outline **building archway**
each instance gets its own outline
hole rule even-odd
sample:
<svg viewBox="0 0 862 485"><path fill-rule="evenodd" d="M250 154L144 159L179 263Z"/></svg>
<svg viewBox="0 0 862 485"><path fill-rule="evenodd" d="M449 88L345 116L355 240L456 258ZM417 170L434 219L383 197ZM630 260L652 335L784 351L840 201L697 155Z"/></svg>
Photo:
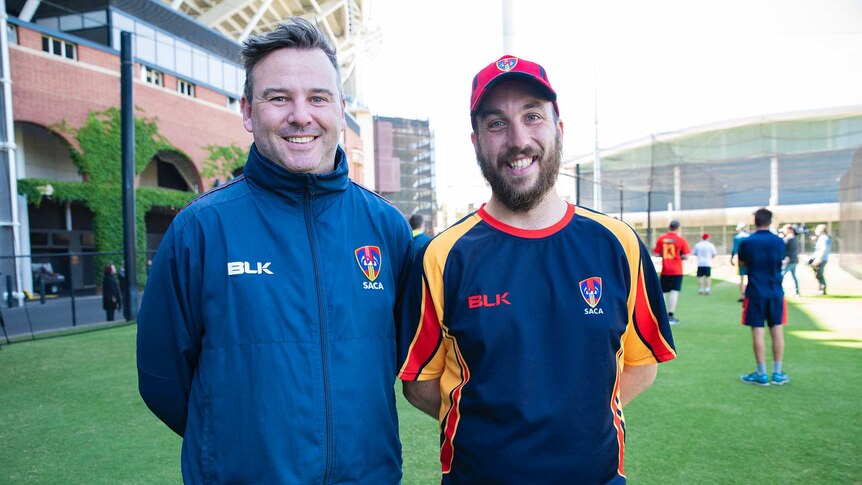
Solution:
<svg viewBox="0 0 862 485"><path fill-rule="evenodd" d="M198 193L202 184L200 175L194 164L184 154L174 151L162 150L153 157L150 163L138 178L138 187L154 187Z"/></svg>
<svg viewBox="0 0 862 485"><path fill-rule="evenodd" d="M17 148L18 178L37 178L73 182L82 182L83 180L80 170L73 160L71 155L70 142L65 138L51 129L34 123L17 121L14 126Z"/></svg>
<svg viewBox="0 0 862 485"><path fill-rule="evenodd" d="M83 253L95 251L93 225L94 213L81 202L59 202L45 198L37 205L19 195L19 219L21 223L21 247L33 257L17 262L22 265L22 284L24 288L38 290L34 285L43 269L61 276L54 276L46 289L50 292L67 292L71 286L77 289L95 288L95 275L91 264L84 264L82 256L74 260L66 256L56 256L65 253ZM60 134L47 127L24 121L17 121L14 126L17 148L16 153L19 178L40 179L61 182L83 182L83 176L72 158L70 142ZM48 182L44 187L47 195L54 189Z"/></svg>
<svg viewBox="0 0 862 485"><path fill-rule="evenodd" d="M201 186L200 174L195 166L186 156L181 153L164 150L155 155L148 166L139 176L139 187L153 187L194 193L198 193ZM154 206L145 214L147 260L151 260L169 226L177 212L178 208Z"/></svg>

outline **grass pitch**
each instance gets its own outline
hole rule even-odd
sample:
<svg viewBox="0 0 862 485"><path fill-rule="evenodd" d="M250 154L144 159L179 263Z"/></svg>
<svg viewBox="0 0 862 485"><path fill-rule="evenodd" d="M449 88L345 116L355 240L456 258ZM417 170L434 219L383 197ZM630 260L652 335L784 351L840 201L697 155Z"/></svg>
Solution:
<svg viewBox="0 0 862 485"><path fill-rule="evenodd" d="M858 483L862 480L862 385L862 351L828 339L806 340L794 334L818 329L810 318L791 304L784 369L791 377L789 385L763 388L739 383L739 376L753 370L750 332L739 324L740 311L735 284L718 282L711 297L697 295L693 278L686 278L677 313L683 323L673 328L679 358L660 366L656 383L626 408L627 433L626 472L631 483L717 483L721 484ZM138 396L134 356L135 325L131 325L4 346L0 354L0 483L160 484L181 483L179 468L180 439L152 416ZM436 423L399 398L405 485L439 483L438 438Z"/></svg>

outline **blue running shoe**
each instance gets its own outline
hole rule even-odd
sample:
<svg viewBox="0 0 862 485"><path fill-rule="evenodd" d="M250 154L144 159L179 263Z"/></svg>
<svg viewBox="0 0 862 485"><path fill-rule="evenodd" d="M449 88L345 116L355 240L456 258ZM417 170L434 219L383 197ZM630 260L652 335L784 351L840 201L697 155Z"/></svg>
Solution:
<svg viewBox="0 0 862 485"><path fill-rule="evenodd" d="M767 374L759 374L756 372L752 372L751 374L742 376L740 378L742 382L753 384L761 386L769 386L769 378Z"/></svg>
<svg viewBox="0 0 862 485"><path fill-rule="evenodd" d="M783 385L789 382L790 379L789 376L783 373L773 373L772 376L772 384L777 385Z"/></svg>

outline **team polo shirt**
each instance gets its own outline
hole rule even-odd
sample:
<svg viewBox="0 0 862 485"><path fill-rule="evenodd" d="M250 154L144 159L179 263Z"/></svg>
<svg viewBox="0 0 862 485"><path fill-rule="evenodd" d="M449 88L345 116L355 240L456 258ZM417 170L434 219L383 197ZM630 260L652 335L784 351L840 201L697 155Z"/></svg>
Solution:
<svg viewBox="0 0 862 485"><path fill-rule="evenodd" d="M662 257L662 265L661 274L664 276L677 276L683 274L682 255L690 253L690 248L688 243L680 234L673 232L669 232L658 238L654 251Z"/></svg>
<svg viewBox="0 0 862 485"><path fill-rule="evenodd" d="M440 413L442 483L624 483L624 418L619 398L621 373L625 365L644 365L671 360L676 355L658 280L647 250L629 225L599 213L569 205L564 219L543 230L520 230L493 219L482 207L433 239L407 288L417 298L407 298L399 337L400 379L407 380L440 379L442 402Z"/></svg>
<svg viewBox="0 0 862 485"><path fill-rule="evenodd" d="M783 240L778 236L772 233L767 228L755 232L741 241L738 254L739 260L748 270L748 283L746 289L746 296L750 298L770 298L783 297L782 279L781 270L782 262L785 256L785 246Z"/></svg>

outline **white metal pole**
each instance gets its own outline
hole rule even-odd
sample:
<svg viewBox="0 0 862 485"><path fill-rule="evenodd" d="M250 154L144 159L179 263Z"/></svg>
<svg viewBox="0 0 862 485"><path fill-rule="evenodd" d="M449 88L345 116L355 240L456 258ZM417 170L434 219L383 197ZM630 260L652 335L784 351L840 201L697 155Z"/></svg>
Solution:
<svg viewBox="0 0 862 485"><path fill-rule="evenodd" d="M7 30L7 18L5 0L0 0L0 63L2 63L2 72L0 72L0 84L2 84L3 107L4 139L0 141L0 149L6 152L6 162L8 166L11 218L10 223L13 236L13 251L16 256L21 255L20 227L18 208L16 147L14 140L14 122L11 87L11 78L9 48ZM23 304L22 283L22 262L17 257L14 262L15 268L15 286L17 290L17 297L19 304Z"/></svg>
<svg viewBox="0 0 862 485"><path fill-rule="evenodd" d="M508 54L515 55L514 47L515 25L513 18L513 0L502 0L503 46L503 54Z"/></svg>
<svg viewBox="0 0 862 485"><path fill-rule="evenodd" d="M594 69L594 139L595 143L594 150L593 196L594 194L593 208L598 211L602 211L602 196L601 173L601 158L599 141L598 102L597 64L595 56L593 65Z"/></svg>

